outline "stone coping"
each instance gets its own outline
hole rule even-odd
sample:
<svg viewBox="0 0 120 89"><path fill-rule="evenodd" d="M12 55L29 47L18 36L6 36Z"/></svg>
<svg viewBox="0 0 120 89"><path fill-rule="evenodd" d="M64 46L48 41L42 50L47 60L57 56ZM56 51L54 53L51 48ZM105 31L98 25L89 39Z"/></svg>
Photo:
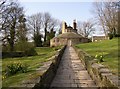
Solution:
<svg viewBox="0 0 120 89"><path fill-rule="evenodd" d="M15 86L11 86L16 89L17 88L22 88L25 89L23 88L28 89L35 89L39 88L37 89L42 89L43 86L43 88L44 89L46 89L44 87L49 87L50 84L54 77L56 73L56 71L58 67L59 63L63 53L64 53L64 51L66 47L67 46L63 46L61 49L57 50L56 54L49 58L48 57L48 61L41 64L43 64L43 65L36 69L36 73L39 74L38 76L27 80L22 81L20 85Z"/></svg>
<svg viewBox="0 0 120 89"><path fill-rule="evenodd" d="M94 59L92 58L91 57L91 56L84 51L75 47L74 47L79 57L83 63L85 65L88 72L91 76L94 81L95 79L96 84L101 88L105 87L103 88L107 89L105 88L110 89L108 88L112 89L110 88L115 89L120 89L120 83L119 85L120 82L119 77L117 75L113 75L111 71L105 66L99 63L96 63Z"/></svg>

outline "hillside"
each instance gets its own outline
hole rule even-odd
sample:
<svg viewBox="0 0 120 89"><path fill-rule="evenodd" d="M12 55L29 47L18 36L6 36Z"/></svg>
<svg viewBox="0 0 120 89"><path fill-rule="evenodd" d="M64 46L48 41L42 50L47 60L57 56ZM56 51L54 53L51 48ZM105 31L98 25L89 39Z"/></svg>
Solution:
<svg viewBox="0 0 120 89"><path fill-rule="evenodd" d="M42 74L39 72L37 72L37 68L38 70L44 63L45 62L49 61L48 59L52 56L58 51L56 50L62 47L56 47L52 48L48 47L39 47L35 48L35 49L38 55L34 56L23 57L9 58L4 58L2 61L2 85L3 87L18 86L22 83L20 82L27 80L35 78L40 76ZM18 63L24 65L24 64L28 66L28 69L26 73L20 73L22 72L18 73L14 74L15 75L8 76L4 75L7 73L5 72L8 65L12 65L12 64L14 65ZM13 70L15 69L14 67Z"/></svg>
<svg viewBox="0 0 120 89"><path fill-rule="evenodd" d="M92 56L99 55L97 54L103 53L104 57L104 62L102 62L102 64L108 67L113 73L114 74L118 75L118 58L120 58L120 56L118 54L118 39L117 38L110 40L106 40L102 41L89 43L81 44L76 45L76 47L77 47L85 51Z"/></svg>

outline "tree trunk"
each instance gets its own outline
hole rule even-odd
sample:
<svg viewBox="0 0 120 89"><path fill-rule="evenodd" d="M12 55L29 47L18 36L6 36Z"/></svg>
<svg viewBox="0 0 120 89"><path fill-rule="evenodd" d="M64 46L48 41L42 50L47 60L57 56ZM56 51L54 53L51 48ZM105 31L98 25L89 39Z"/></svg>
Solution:
<svg viewBox="0 0 120 89"><path fill-rule="evenodd" d="M46 42L47 32L47 30L45 26L45 31L44 42Z"/></svg>
<svg viewBox="0 0 120 89"><path fill-rule="evenodd" d="M10 47L10 51L14 51L14 45L15 33L15 25L17 23L14 23L14 24L11 28L10 33L10 37L9 41Z"/></svg>

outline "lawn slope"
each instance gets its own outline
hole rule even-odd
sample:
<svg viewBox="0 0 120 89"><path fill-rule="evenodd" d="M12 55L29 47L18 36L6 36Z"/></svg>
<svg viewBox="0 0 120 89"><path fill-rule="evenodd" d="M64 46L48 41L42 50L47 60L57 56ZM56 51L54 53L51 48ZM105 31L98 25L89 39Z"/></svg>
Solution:
<svg viewBox="0 0 120 89"><path fill-rule="evenodd" d="M49 61L47 60L56 53L57 49L61 48L60 47L56 47L52 48L48 47L39 47L35 49L38 55L34 56L25 57L13 58L6 58L2 60L2 77L5 77L5 70L7 66L8 65L14 63L19 62L23 64L27 64L29 66L28 69L29 72L25 73L18 73L9 77L3 79L2 84L3 87L17 86L18 85L24 80L27 80L35 77L39 77L41 75L40 73L38 74L36 73L36 69L43 65L43 62Z"/></svg>
<svg viewBox="0 0 120 89"><path fill-rule="evenodd" d="M105 61L103 62L102 63L102 64L108 67L112 72L114 74L118 75L118 57L119 59L118 52L118 38L117 38L110 40L106 40L102 41L89 43L81 44L76 45L76 47L77 47L85 51L92 56L99 55L97 54L104 53L104 57L105 56L103 60Z"/></svg>

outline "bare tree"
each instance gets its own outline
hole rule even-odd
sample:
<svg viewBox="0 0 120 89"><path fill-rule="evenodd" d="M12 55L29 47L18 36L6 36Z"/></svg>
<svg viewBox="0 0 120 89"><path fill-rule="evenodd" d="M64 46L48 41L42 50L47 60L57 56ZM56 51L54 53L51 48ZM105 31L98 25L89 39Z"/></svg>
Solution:
<svg viewBox="0 0 120 89"><path fill-rule="evenodd" d="M0 13L1 15L4 10L5 6L4 4L5 4L7 0L1 0L0 3Z"/></svg>
<svg viewBox="0 0 120 89"><path fill-rule="evenodd" d="M36 13L38 14L34 14L28 17L28 21L27 19L29 28L30 29L32 30L34 34L38 32L40 33L40 31L42 27L42 13Z"/></svg>
<svg viewBox="0 0 120 89"><path fill-rule="evenodd" d="M42 13L38 13L33 15L29 17L28 18L28 24L29 30L30 28L32 32L35 45L36 46L41 46L42 44L41 38L41 34L40 30L42 29ZM38 39L38 40L37 41L37 39Z"/></svg>
<svg viewBox="0 0 120 89"><path fill-rule="evenodd" d="M56 27L58 23L57 20L52 17L51 16L48 12L47 12L43 14L43 26L45 34L44 37L44 42L46 42L47 38L47 31L51 31L50 30L55 28Z"/></svg>
<svg viewBox="0 0 120 89"><path fill-rule="evenodd" d="M26 19L24 15L24 14L19 17L19 22L18 20L19 24L18 22L17 32L17 36L19 41L23 42L27 41L27 32L28 30L26 26Z"/></svg>
<svg viewBox="0 0 120 89"><path fill-rule="evenodd" d="M46 40L47 36L47 29L50 27L48 27L51 19L51 15L48 13L44 13L43 21L43 25L45 34L44 37L44 42L46 42L47 38Z"/></svg>
<svg viewBox="0 0 120 89"><path fill-rule="evenodd" d="M118 7L113 4L115 3L111 2L94 2L93 4L94 8L94 12L96 16L96 17L98 20L98 21L103 28L105 35L106 37L109 31L111 34L113 31L117 31L118 23Z"/></svg>
<svg viewBox="0 0 120 89"><path fill-rule="evenodd" d="M95 23L93 21L89 20L88 21L80 22L78 20L78 33L82 35L83 36L88 38L89 35L94 31L95 31L95 27L94 29Z"/></svg>
<svg viewBox="0 0 120 89"><path fill-rule="evenodd" d="M58 34L62 34L62 22L59 21L58 30Z"/></svg>
<svg viewBox="0 0 120 89"><path fill-rule="evenodd" d="M5 40L9 43L10 47L10 51L13 51L14 50L14 46L16 37L16 31L18 26L19 20L19 19L23 14L23 8L21 7L20 6L17 2L11 1L10 0L8 4L6 4L6 5L3 12L2 13L2 29L1 29L3 33L2 36L3 34L3 40L2 38L3 42Z"/></svg>
<svg viewBox="0 0 120 89"><path fill-rule="evenodd" d="M35 37L36 32L38 34L39 33L44 34L44 42L45 44L47 40L50 40L46 38L48 38L47 35L48 32L51 32L51 28L53 30L55 30L56 26L59 24L57 19L53 18L48 12L44 13L40 13L32 15L33 16L28 17L28 27L33 30L34 36ZM43 33L42 31L43 29Z"/></svg>

